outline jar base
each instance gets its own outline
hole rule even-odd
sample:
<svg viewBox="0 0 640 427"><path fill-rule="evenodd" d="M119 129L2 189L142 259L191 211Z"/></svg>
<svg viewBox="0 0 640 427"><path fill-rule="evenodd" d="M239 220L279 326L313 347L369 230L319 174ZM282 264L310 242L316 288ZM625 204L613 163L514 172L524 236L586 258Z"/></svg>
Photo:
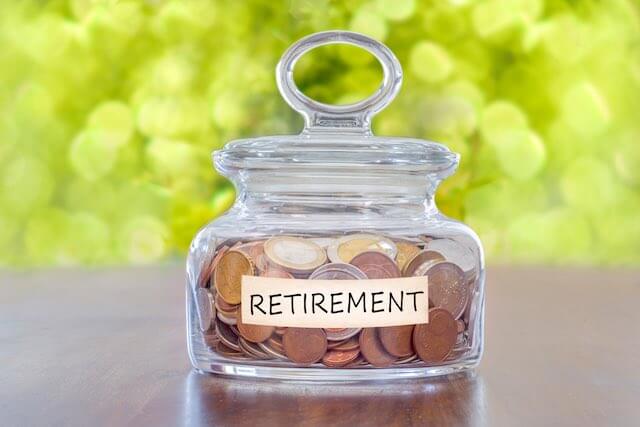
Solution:
<svg viewBox="0 0 640 427"><path fill-rule="evenodd" d="M221 375L229 377L238 377L309 382L366 382L384 380L398 380L436 377L468 371L476 367L479 362L479 356L436 366L397 367L387 368L356 368L336 369L305 367L282 367L264 366L225 361L208 362L204 360L198 361L194 366L198 372Z"/></svg>

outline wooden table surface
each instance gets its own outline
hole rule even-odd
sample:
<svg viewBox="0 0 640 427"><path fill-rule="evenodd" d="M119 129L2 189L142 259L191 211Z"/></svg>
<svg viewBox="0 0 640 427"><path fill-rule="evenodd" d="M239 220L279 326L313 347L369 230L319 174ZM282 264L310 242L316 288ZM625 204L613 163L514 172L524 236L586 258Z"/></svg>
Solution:
<svg viewBox="0 0 640 427"><path fill-rule="evenodd" d="M640 426L640 270L578 270L529 268L490 268L487 287L486 352L480 367L474 374L444 379L358 385L290 384L266 381L235 380L192 372L187 358L184 325L184 283L181 265L130 269L91 271L65 270L0 274L0 426L203 425L228 426L302 425L317 426L467 425L514 426Z"/></svg>

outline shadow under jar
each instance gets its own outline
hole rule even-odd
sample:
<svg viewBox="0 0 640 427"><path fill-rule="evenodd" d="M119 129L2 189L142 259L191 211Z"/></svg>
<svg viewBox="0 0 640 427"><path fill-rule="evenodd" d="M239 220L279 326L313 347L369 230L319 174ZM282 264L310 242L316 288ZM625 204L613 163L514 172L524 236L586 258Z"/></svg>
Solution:
<svg viewBox="0 0 640 427"><path fill-rule="evenodd" d="M300 40L285 53L276 70L277 82L284 99L306 119L302 134L235 140L213 154L216 169L235 183L237 200L229 212L202 228L192 242L187 265L187 324L189 357L196 370L227 375L321 381L356 381L434 376L470 369L479 363L483 347L484 265L482 248L476 234L465 225L440 214L433 199L438 184L455 171L460 157L440 144L416 139L373 136L370 130L371 118L396 96L403 76L398 61L387 47L358 33L325 31ZM303 95L293 83L293 68L298 58L313 47L333 43L348 43L368 50L380 61L384 76L380 89L367 100L344 106L323 105ZM250 291L269 289L294 289L296 293L276 292L275 296L249 295ZM399 292L408 283L427 287L425 294ZM343 291L362 288L363 302L348 298ZM397 320L403 314L414 321Z"/></svg>

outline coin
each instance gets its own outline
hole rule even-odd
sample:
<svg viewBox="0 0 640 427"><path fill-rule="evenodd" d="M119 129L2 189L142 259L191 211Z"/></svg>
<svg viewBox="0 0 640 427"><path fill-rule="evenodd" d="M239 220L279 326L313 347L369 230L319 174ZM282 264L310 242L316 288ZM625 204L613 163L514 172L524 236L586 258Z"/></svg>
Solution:
<svg viewBox="0 0 640 427"><path fill-rule="evenodd" d="M215 345L220 341L218 337L215 333L215 331L209 331L212 333L204 333L202 334L203 340L206 345L211 348L215 348Z"/></svg>
<svg viewBox="0 0 640 427"><path fill-rule="evenodd" d="M446 309L456 320L462 315L467 305L469 294L469 290L464 279L464 273L458 266L450 262L440 262L430 267L425 274L428 278L428 284L429 288L428 292L429 298L435 307L440 307Z"/></svg>
<svg viewBox="0 0 640 427"><path fill-rule="evenodd" d="M336 240L335 238L325 237L316 237L307 239L315 243L322 248L325 249L334 243Z"/></svg>
<svg viewBox="0 0 640 427"><path fill-rule="evenodd" d="M218 341L213 348L218 355L229 358L236 358L242 355L241 351L237 351L230 347L226 345L221 341Z"/></svg>
<svg viewBox="0 0 640 427"><path fill-rule="evenodd" d="M242 252L230 249L222 256L214 274L216 288L220 294L221 298L230 304L240 304L240 284L242 280L242 276L253 276L254 270L253 265L247 256Z"/></svg>
<svg viewBox="0 0 640 427"><path fill-rule="evenodd" d="M214 289L214 285L212 282L214 281L213 274L218 263L220 259L229 248L230 247L225 245L220 247L216 252L215 255L207 266L205 275L203 273L201 287L206 287L207 282L210 288Z"/></svg>
<svg viewBox="0 0 640 427"><path fill-rule="evenodd" d="M396 278L402 276L394 260L382 252L370 251L366 251L355 256L350 262L350 264L357 267L366 275L368 279L379 279Z"/></svg>
<svg viewBox="0 0 640 427"><path fill-rule="evenodd" d="M435 261L444 261L444 257L439 253L435 251L426 250L422 250L416 254L407 262L403 271L403 277L410 277L418 275L416 272L423 264L428 263L432 263Z"/></svg>
<svg viewBox="0 0 640 427"><path fill-rule="evenodd" d="M230 326L218 320L217 320L215 325L216 327L216 334L222 343L228 347L236 351L241 351L238 342L238 337L231 328Z"/></svg>
<svg viewBox="0 0 640 427"><path fill-rule="evenodd" d="M225 301L221 298L219 294L216 294L215 299L215 306L217 310L224 312L234 312L237 310L238 306L237 304L230 304Z"/></svg>
<svg viewBox="0 0 640 427"><path fill-rule="evenodd" d="M328 367L335 368L339 367L343 367L347 365L356 360L360 353L358 349L346 351L334 350L328 350L322 358L322 363Z"/></svg>
<svg viewBox="0 0 640 427"><path fill-rule="evenodd" d="M329 263L315 270L309 277L310 280L360 280L368 278L363 272L356 267L349 264L339 263Z"/></svg>
<svg viewBox="0 0 640 427"><path fill-rule="evenodd" d="M292 279L295 277L294 276L282 269L275 267L267 267L265 270L260 273L260 277L264 277L281 278Z"/></svg>
<svg viewBox="0 0 640 427"><path fill-rule="evenodd" d="M376 251L384 253L394 260L397 253L396 245L390 240L381 236L370 234L353 234L351 235L343 236L327 248L327 253L330 260L335 263L348 263L357 255L363 252L370 251Z"/></svg>
<svg viewBox="0 0 640 427"><path fill-rule="evenodd" d="M224 312L220 310L217 310L216 316L219 320L228 325L236 325L237 323L237 314L234 310L234 312Z"/></svg>
<svg viewBox="0 0 640 427"><path fill-rule="evenodd" d="M240 251L246 254L250 258L255 261L258 257L264 253L264 246L265 240L261 240L259 241L255 241L243 243L234 247L234 250Z"/></svg>
<svg viewBox="0 0 640 427"><path fill-rule="evenodd" d="M276 265L295 274L303 274L311 272L326 262L326 255L324 250L312 241L300 238L284 236L279 236L271 238L264 243L264 250L265 254L271 264Z"/></svg>
<svg viewBox="0 0 640 427"><path fill-rule="evenodd" d="M283 337L283 345L286 356L293 362L306 365L315 363L321 360L327 350L327 340L325 332L321 329L305 328L288 328Z"/></svg>
<svg viewBox="0 0 640 427"><path fill-rule="evenodd" d="M256 241L243 243L233 248L237 250L246 254L252 262L256 269L260 271L264 270L268 267L268 263L266 257L264 253L264 240L259 240L261 241Z"/></svg>
<svg viewBox="0 0 640 427"><path fill-rule="evenodd" d="M410 363L416 360L417 360L417 356L414 352L412 355L402 358L396 360L395 363L396 364L405 364Z"/></svg>
<svg viewBox="0 0 640 427"><path fill-rule="evenodd" d="M280 353L284 354L284 348L282 342L282 338L277 335L274 335L268 339L265 343L271 347L272 348L276 350Z"/></svg>
<svg viewBox="0 0 640 427"><path fill-rule="evenodd" d="M433 308L429 310L429 323L416 325L413 334L413 344L416 352L420 358L427 363L436 363L444 360L452 350L456 342L458 333L455 319L448 311L442 308Z"/></svg>
<svg viewBox="0 0 640 427"><path fill-rule="evenodd" d="M337 350L346 351L353 350L359 348L359 338L356 334L355 336L341 342L335 342L331 343L330 347L333 349Z"/></svg>
<svg viewBox="0 0 640 427"><path fill-rule="evenodd" d="M255 343L266 341L273 333L276 327L270 326L258 325L246 324L242 321L241 310L238 310L237 323L236 325L241 336L248 341Z"/></svg>
<svg viewBox="0 0 640 427"><path fill-rule="evenodd" d="M364 328L359 337L359 345L360 351L363 356L369 363L375 367L388 367L394 362L395 358L385 350L381 342L380 342L376 328Z"/></svg>
<svg viewBox="0 0 640 427"><path fill-rule="evenodd" d="M397 357L408 357L414 353L412 339L414 325L404 325L402 326L396 326L379 328L378 333L381 342L385 350L390 354Z"/></svg>
<svg viewBox="0 0 640 427"><path fill-rule="evenodd" d="M239 341L239 345L242 351L249 356L258 359L265 360L273 358L271 355L265 352L255 343L251 342L247 340L240 336Z"/></svg>
<svg viewBox="0 0 640 427"><path fill-rule="evenodd" d="M461 243L452 239L444 238L429 241L427 245L427 249L436 251L442 254L445 259L457 265L470 277L472 277L477 265L477 261L472 251Z"/></svg>
<svg viewBox="0 0 640 427"><path fill-rule="evenodd" d="M276 327L275 330L275 334L281 336L285 333L287 328L285 327Z"/></svg>
<svg viewBox="0 0 640 427"><path fill-rule="evenodd" d="M269 344L270 340L266 342L257 343L257 344L260 348L263 351L274 358L280 359L283 360L287 360L287 358L284 354L283 350L279 348L275 348Z"/></svg>
<svg viewBox="0 0 640 427"><path fill-rule="evenodd" d="M362 328L324 328L325 332L327 336L327 340L332 341L343 341L354 336L360 332Z"/></svg>
<svg viewBox="0 0 640 427"><path fill-rule="evenodd" d="M362 356L362 354L359 354L357 358L352 362L347 365L346 367L351 368L358 368L363 366L364 365L368 365L368 363Z"/></svg>
<svg viewBox="0 0 640 427"><path fill-rule="evenodd" d="M215 316L215 307L211 293L205 288L198 288L196 292L196 310L198 316L200 331L205 332L212 328L212 320Z"/></svg>
<svg viewBox="0 0 640 427"><path fill-rule="evenodd" d="M416 254L420 252L420 248L416 245L411 243L405 242L396 242L396 246L398 251L396 258L397 264L400 271L403 271L408 261L412 259Z"/></svg>
<svg viewBox="0 0 640 427"><path fill-rule="evenodd" d="M466 326L464 321L460 319L459 319L457 320L456 321L457 331L459 334L465 331L466 330Z"/></svg>

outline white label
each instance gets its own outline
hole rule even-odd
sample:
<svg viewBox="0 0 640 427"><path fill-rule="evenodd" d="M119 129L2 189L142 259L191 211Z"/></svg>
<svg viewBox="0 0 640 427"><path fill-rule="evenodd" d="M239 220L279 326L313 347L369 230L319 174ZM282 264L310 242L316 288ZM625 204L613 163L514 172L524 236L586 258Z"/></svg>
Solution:
<svg viewBox="0 0 640 427"><path fill-rule="evenodd" d="M428 323L428 284L427 277L416 277L385 279L355 280L314 280L243 276L241 284L241 306L243 323L248 324L291 327L332 328L361 327L381 327Z"/></svg>

